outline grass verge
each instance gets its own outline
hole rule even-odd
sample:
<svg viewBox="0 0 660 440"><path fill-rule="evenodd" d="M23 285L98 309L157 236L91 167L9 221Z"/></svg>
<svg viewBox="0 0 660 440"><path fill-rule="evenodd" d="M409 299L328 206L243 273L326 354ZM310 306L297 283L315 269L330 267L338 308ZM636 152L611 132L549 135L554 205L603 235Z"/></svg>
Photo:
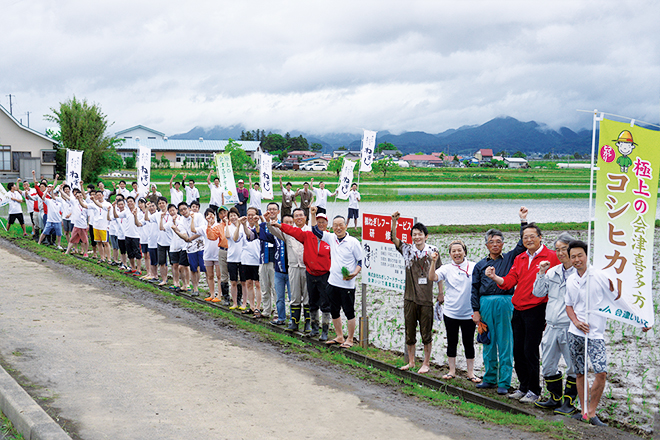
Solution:
<svg viewBox="0 0 660 440"><path fill-rule="evenodd" d="M24 440L24 436L16 430L12 422L6 417L4 413L0 412L0 433L5 436L6 440Z"/></svg>
<svg viewBox="0 0 660 440"><path fill-rule="evenodd" d="M345 356L342 351L321 347L291 335L275 332L266 327L242 319L233 313L203 304L189 301L185 298L169 294L153 286L128 277L110 268L63 254L55 249L38 245L28 238L10 236L6 231L0 231L0 236L9 240L19 247L30 251L41 257L79 269L110 281L115 281L128 287L145 290L153 293L163 300L187 309L205 313L237 328L256 334L263 340L279 345L284 352L293 353L306 358L319 360L340 366L355 376L372 382L395 387L406 394L426 401L432 404L452 411L456 414L482 421L532 432L543 432L557 439L574 439L578 436L561 422L550 422L543 419L524 415L514 415L483 407L412 382L390 373L365 365ZM392 354L372 347L365 349L356 346L353 350L368 356L375 357L397 366L401 363L401 359Z"/></svg>

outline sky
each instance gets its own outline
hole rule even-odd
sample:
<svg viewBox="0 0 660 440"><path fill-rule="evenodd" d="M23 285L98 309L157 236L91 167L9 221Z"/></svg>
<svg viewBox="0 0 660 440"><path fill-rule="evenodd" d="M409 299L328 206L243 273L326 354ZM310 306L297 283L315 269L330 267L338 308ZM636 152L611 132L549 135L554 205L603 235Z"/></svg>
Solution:
<svg viewBox="0 0 660 440"><path fill-rule="evenodd" d="M140 124L171 135L202 127L237 125L282 132L298 130L312 135L339 132L359 133L363 129L392 132L421 131L436 133L466 125L477 125L502 115L574 130L591 127L591 114L576 111L593 109L658 124L660 119L660 1L548 1L354 1L238 1L48 0L0 0L4 19L0 50L0 103L8 110L11 93L14 115L33 128L42 132L53 125L42 117L73 96L99 105L111 123L110 133Z"/></svg>

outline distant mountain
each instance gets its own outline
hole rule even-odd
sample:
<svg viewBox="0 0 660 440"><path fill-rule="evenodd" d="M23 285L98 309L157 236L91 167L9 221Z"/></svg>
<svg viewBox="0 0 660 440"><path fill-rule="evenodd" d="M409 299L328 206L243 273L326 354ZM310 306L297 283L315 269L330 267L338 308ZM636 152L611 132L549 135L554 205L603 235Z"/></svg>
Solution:
<svg viewBox="0 0 660 440"><path fill-rule="evenodd" d="M439 134L431 134L421 131L407 132L397 135L384 131L378 133L376 143L387 142L394 144L403 154L421 152L427 153L443 151L452 154L473 155L478 149L491 148L494 152L505 151L509 154L521 151L527 154L532 153L589 153L591 146L591 131L585 130L575 132L565 127L555 130L534 121L522 122L514 118L505 116L493 119L481 125L463 126L456 129L449 129ZM328 152L343 146L350 150L360 149L361 133L347 133L309 134L293 130L289 132L293 138L301 135L307 139L309 144L316 143L323 145L323 151ZM210 129L196 127L186 133L171 136L172 139L197 139L201 137L205 139L238 139L242 131L246 130L242 124L229 127L216 126ZM284 134L276 130L264 130L268 132Z"/></svg>

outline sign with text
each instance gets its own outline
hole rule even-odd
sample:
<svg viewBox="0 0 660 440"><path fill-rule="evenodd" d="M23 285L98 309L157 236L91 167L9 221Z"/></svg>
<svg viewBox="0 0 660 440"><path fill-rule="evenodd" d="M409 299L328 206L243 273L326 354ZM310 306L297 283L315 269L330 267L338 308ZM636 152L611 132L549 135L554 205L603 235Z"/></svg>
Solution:
<svg viewBox="0 0 660 440"><path fill-rule="evenodd" d="M137 161L137 173L138 193L140 197L145 197L149 193L151 161L151 148L147 146L139 145Z"/></svg>
<svg viewBox="0 0 660 440"><path fill-rule="evenodd" d="M215 159L216 169L219 180L219 184L225 196L225 203L239 203L233 171L230 154L226 153L215 153Z"/></svg>
<svg viewBox="0 0 660 440"><path fill-rule="evenodd" d="M9 195L4 186L0 182L0 207L1 207L8 204L9 202Z"/></svg>
<svg viewBox="0 0 660 440"><path fill-rule="evenodd" d="M390 239L391 235L391 216L377 215L364 213L363 218L362 238L363 252L363 282L369 285L403 292L405 288L405 262ZM412 244L411 231L414 219L400 217L397 223L397 237L404 242Z"/></svg>
<svg viewBox="0 0 660 440"><path fill-rule="evenodd" d="M348 199L348 195L353 179L354 175L353 171L356 163L345 158L342 168L340 176L339 183L337 191L337 198L344 200Z"/></svg>
<svg viewBox="0 0 660 440"><path fill-rule="evenodd" d="M83 151L73 150L66 149L66 178L65 182L69 185L72 190L75 188L81 189L80 186L80 182L82 178L81 172L82 166L82 161Z"/></svg>
<svg viewBox="0 0 660 440"><path fill-rule="evenodd" d="M362 145L360 167L359 172L364 172L362 171L368 172L372 170L373 159L375 148L376 137L377 131L364 130Z"/></svg>
<svg viewBox="0 0 660 440"><path fill-rule="evenodd" d="M614 292L598 305L597 314L639 327L650 327L654 322L654 311L652 293L653 248L660 159L660 133L626 123L604 120L600 124L600 133L597 163L597 186L594 231L594 267L604 270L613 285Z"/></svg>
<svg viewBox="0 0 660 440"><path fill-rule="evenodd" d="M262 195L264 199L273 200L272 173L272 156L264 153L260 158L260 178Z"/></svg>

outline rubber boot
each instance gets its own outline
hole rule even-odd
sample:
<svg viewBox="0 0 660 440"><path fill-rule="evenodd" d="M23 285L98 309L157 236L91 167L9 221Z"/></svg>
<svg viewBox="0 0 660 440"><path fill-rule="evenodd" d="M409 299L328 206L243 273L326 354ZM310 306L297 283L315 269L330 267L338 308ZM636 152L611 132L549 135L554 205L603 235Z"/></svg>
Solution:
<svg viewBox="0 0 660 440"><path fill-rule="evenodd" d="M298 331L300 317L301 315L301 306L299 306L291 305L291 316L290 323L286 330L289 331Z"/></svg>
<svg viewBox="0 0 660 440"><path fill-rule="evenodd" d="M554 410L554 413L567 416L570 416L578 411L574 405L576 401L578 392L576 384L576 377L567 376L564 392L563 398L562 405Z"/></svg>
<svg viewBox="0 0 660 440"><path fill-rule="evenodd" d="M237 283L237 304L242 305L242 300L243 296L242 289L242 285L239 283Z"/></svg>
<svg viewBox="0 0 660 440"><path fill-rule="evenodd" d="M231 305L231 298L229 292L229 284L225 282L222 282L221 285L222 302L220 303L224 306L228 306L227 307Z"/></svg>
<svg viewBox="0 0 660 440"><path fill-rule="evenodd" d="M563 377L562 374L555 374L557 375L549 376L545 377L546 387L550 395L550 397L547 401L543 402L538 401L538 400L534 402L535 406L544 409L554 409L560 406L562 402L562 381Z"/></svg>
<svg viewBox="0 0 660 440"><path fill-rule="evenodd" d="M319 327L318 310L312 312L311 321L311 331L310 336L313 337L318 337L319 335Z"/></svg>
<svg viewBox="0 0 660 440"><path fill-rule="evenodd" d="M311 306L308 305L304 306L304 321L305 319L304 326L304 333L309 334L311 331L311 318L310 307Z"/></svg>
<svg viewBox="0 0 660 440"><path fill-rule="evenodd" d="M328 339L328 333L331 320L331 315L327 312L323 312L322 315L322 331L321 335L319 339L321 341L327 341Z"/></svg>

